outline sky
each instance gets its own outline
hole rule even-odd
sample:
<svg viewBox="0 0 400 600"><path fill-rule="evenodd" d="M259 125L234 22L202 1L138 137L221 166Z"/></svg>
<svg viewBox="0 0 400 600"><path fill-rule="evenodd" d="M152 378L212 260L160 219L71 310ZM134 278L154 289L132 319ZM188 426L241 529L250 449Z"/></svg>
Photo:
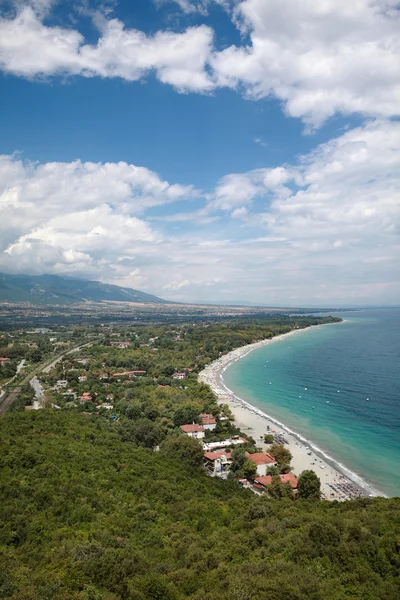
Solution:
<svg viewBox="0 0 400 600"><path fill-rule="evenodd" d="M50 273L92 279L138 289L180 302L247 301L274 306L328 306L389 305L400 304L400 11L397 0L115 0L0 0L0 271L8 273Z"/></svg>

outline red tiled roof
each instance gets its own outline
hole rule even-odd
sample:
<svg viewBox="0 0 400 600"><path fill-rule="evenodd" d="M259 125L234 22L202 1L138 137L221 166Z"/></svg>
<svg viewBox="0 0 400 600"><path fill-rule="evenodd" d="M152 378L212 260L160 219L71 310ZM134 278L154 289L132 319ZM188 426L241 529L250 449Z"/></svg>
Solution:
<svg viewBox="0 0 400 600"><path fill-rule="evenodd" d="M293 489L297 489L298 483L297 479L293 473L289 473L287 474L283 474L279 475L282 484L289 483ZM272 485L272 475L267 475L265 476L258 477L254 480L263 486Z"/></svg>
<svg viewBox="0 0 400 600"><path fill-rule="evenodd" d="M5 361L9 361L10 359L11 358L2 357L1 356L0 361L4 362Z"/></svg>
<svg viewBox="0 0 400 600"><path fill-rule="evenodd" d="M201 425L195 424L185 424L180 427L181 429L184 433L189 433L202 432L205 430L204 429Z"/></svg>
<svg viewBox="0 0 400 600"><path fill-rule="evenodd" d="M203 425L216 424L216 421L213 415L212 414L208 414L204 413L199 415L201 420L202 420Z"/></svg>
<svg viewBox="0 0 400 600"><path fill-rule="evenodd" d="M226 460L231 460L232 456L230 452L218 451L220 452L213 452L209 451L204 453L204 457L208 460L213 461L224 456L228 459Z"/></svg>
<svg viewBox="0 0 400 600"><path fill-rule="evenodd" d="M293 473L287 473L289 474L284 474L280 475L281 482L284 483L290 483L290 484L293 489L297 489L298 485L298 481L296 477Z"/></svg>
<svg viewBox="0 0 400 600"><path fill-rule="evenodd" d="M265 453L260 452L262 453L253 453L255 454L246 453L247 458L257 465L271 464L275 464L276 460L271 456Z"/></svg>
<svg viewBox="0 0 400 600"><path fill-rule="evenodd" d="M271 475L267 475L265 476L257 477L255 481L260 484L264 486L271 485L272 481L272 477Z"/></svg>

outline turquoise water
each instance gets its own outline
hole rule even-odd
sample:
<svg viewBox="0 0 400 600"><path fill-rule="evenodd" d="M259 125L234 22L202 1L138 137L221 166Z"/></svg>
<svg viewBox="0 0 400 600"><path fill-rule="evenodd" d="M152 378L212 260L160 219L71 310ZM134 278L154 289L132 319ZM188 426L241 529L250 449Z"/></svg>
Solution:
<svg viewBox="0 0 400 600"><path fill-rule="evenodd" d="M223 375L225 383L236 394L313 442L325 452L388 496L400 495L400 309L373 309L339 314L346 321L338 325L329 325L307 330L251 352L228 368Z"/></svg>

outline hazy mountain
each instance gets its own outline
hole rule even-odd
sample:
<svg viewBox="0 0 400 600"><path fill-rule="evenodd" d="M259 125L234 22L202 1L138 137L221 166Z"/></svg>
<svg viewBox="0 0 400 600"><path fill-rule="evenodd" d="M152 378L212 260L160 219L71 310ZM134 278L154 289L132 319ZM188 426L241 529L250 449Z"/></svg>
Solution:
<svg viewBox="0 0 400 600"><path fill-rule="evenodd" d="M12 275L0 273L0 302L29 302L35 304L74 304L86 300L99 302L104 301L119 301L139 303L167 303L167 301L146 293L132 289L88 280L52 275L41 275L37 276L25 275Z"/></svg>

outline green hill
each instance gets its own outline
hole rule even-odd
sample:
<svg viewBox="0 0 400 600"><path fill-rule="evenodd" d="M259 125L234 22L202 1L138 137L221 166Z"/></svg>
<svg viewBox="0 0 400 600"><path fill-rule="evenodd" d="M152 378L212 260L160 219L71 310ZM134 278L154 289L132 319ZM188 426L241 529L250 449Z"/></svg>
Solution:
<svg viewBox="0 0 400 600"><path fill-rule="evenodd" d="M398 600L400 588L400 499L364 499L343 503L314 502L270 499L239 489L235 482L225 482L209 478L202 470L166 456L124 441L119 432L119 424L106 419L62 412L39 411L10 414L0 420L0 597L12 600L243 600Z"/></svg>
<svg viewBox="0 0 400 600"><path fill-rule="evenodd" d="M136 290L94 281L49 275L32 276L28 275L11 275L0 273L0 302L26 302L43 305L70 304L79 303L83 301L112 301L142 303L165 303L168 302L155 296Z"/></svg>

